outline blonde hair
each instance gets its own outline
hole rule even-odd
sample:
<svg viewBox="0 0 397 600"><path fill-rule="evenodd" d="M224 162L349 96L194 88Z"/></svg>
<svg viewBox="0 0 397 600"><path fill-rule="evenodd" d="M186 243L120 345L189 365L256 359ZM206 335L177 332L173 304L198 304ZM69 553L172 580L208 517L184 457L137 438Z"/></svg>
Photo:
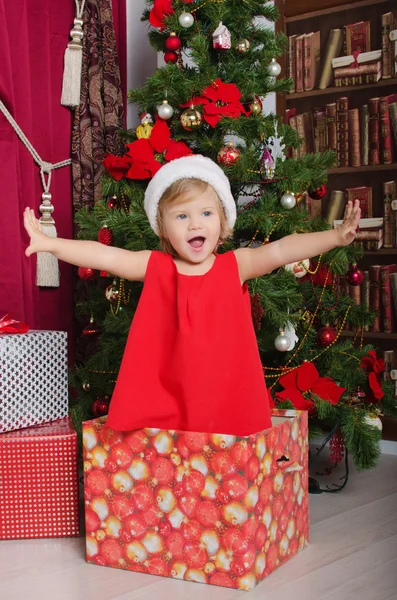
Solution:
<svg viewBox="0 0 397 600"><path fill-rule="evenodd" d="M163 194L159 202L157 212L157 220L159 232L160 244L164 251L172 256L177 257L177 253L167 238L164 223L164 210L169 206L192 200L196 195L200 195L207 190L209 184L199 179L193 178L185 178L175 182L168 187ZM218 245L222 244L224 241L232 236L232 230L228 225L224 209L218 195L216 193L216 201L220 222L220 235Z"/></svg>

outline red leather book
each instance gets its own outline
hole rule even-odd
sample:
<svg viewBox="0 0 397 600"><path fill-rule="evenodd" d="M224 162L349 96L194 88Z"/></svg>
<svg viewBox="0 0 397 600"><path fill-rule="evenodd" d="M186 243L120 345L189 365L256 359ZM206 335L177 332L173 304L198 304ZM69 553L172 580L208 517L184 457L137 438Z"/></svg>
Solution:
<svg viewBox="0 0 397 600"><path fill-rule="evenodd" d="M361 21L356 23L345 25L344 28L345 55L351 55L358 49L361 53L371 51L370 34L370 21Z"/></svg>
<svg viewBox="0 0 397 600"><path fill-rule="evenodd" d="M345 192L346 198L346 204L350 199L353 203L357 198L360 202L361 212L361 218L372 218L373 215L372 210L372 187L364 186L359 186L361 187L346 188Z"/></svg>
<svg viewBox="0 0 397 600"><path fill-rule="evenodd" d="M336 102L331 102L333 103L326 104L326 119L327 141L327 145L329 149L336 150Z"/></svg>
<svg viewBox="0 0 397 600"><path fill-rule="evenodd" d="M380 266L380 285L381 303L382 325L383 330L385 333L389 333L393 332L395 323L394 314L392 303L392 299L390 279L390 274L397 272L397 264L392 264L390 265L384 265Z"/></svg>
<svg viewBox="0 0 397 600"><path fill-rule="evenodd" d="M360 294L361 296L361 305L367 307L365 308L369 308L370 296L370 290L369 271L367 270L363 272L364 277L363 281L360 286L361 290ZM364 327L364 331L369 331L369 325L365 325Z"/></svg>
<svg viewBox="0 0 397 600"><path fill-rule="evenodd" d="M376 165L380 164L380 142L379 119L379 110L380 98L376 97L368 100L369 120L369 165Z"/></svg>
<svg viewBox="0 0 397 600"><path fill-rule="evenodd" d="M307 152L307 147L305 135L304 119L303 114L296 115L297 132L299 136L303 140L299 148L299 157L302 157L306 155L308 151Z"/></svg>
<svg viewBox="0 0 397 600"><path fill-rule="evenodd" d="M384 220L384 248L393 248L395 239L395 219L394 212L396 212L392 210L392 203L394 191L395 183L394 181L390 181L386 182L383 182L383 198Z"/></svg>
<svg viewBox="0 0 397 600"><path fill-rule="evenodd" d="M369 268L370 290L370 308L375 314L374 320L368 329L372 332L380 332L380 265L371 265Z"/></svg>
<svg viewBox="0 0 397 600"><path fill-rule="evenodd" d="M295 90L297 92L303 92L303 43L304 35L300 35L295 38L296 69Z"/></svg>
<svg viewBox="0 0 397 600"><path fill-rule="evenodd" d="M338 166L343 167L349 166L348 132L348 97L338 97L336 103L336 128L337 144L336 148L337 152L337 160Z"/></svg>
<svg viewBox="0 0 397 600"><path fill-rule="evenodd" d="M313 115L311 111L306 111L303 115L304 136L306 140L306 153L310 153L314 152L314 140L313 119Z"/></svg>
<svg viewBox="0 0 397 600"><path fill-rule="evenodd" d="M318 76L320 61L320 31L316 31L305 35L303 39L303 64L304 86L304 90L307 91L313 90L316 85Z"/></svg>
<svg viewBox="0 0 397 600"><path fill-rule="evenodd" d="M390 164L394 162L393 129L389 109L389 105L397 101L397 94L392 94L380 98L379 102L380 128L380 141L382 162L385 164Z"/></svg>
<svg viewBox="0 0 397 600"><path fill-rule="evenodd" d="M348 120L349 142L349 153L350 165L354 167L361 166L360 138L360 130L359 109L355 108L348 111Z"/></svg>

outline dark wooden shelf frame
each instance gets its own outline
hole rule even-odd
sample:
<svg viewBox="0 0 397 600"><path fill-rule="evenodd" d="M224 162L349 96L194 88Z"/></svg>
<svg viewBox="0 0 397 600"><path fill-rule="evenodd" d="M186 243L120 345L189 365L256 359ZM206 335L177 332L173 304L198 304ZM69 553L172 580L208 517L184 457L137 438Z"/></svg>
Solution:
<svg viewBox="0 0 397 600"><path fill-rule="evenodd" d="M363 335L364 339L369 339L369 340L373 339L382 340L397 340L397 333L372 332L364 332ZM357 333L354 331L343 331L339 334L344 337L354 337ZM360 335L358 333L358 338Z"/></svg>
<svg viewBox="0 0 397 600"><path fill-rule="evenodd" d="M328 169L328 175L332 175L349 173L360 173L374 171L384 171L397 170L397 163L393 163L389 164L369 165L364 166L354 167L337 167Z"/></svg>
<svg viewBox="0 0 397 600"><path fill-rule="evenodd" d="M297 15L289 17L285 17L284 20L285 23L290 23L294 22L308 19L330 14L338 12L346 11L351 9L356 10L362 7L371 6L381 4L386 2L388 0L360 0L356 2L350 2L336 6L309 12L307 12Z"/></svg>
<svg viewBox="0 0 397 600"><path fill-rule="evenodd" d="M310 91L293 93L286 93L285 98L286 102L294 101L308 97L335 94L344 95L345 92L353 91L358 92L365 89L372 88L376 88L388 86L396 86L396 77L386 79L381 79L375 83L337 87L335 86L323 89L315 89Z"/></svg>

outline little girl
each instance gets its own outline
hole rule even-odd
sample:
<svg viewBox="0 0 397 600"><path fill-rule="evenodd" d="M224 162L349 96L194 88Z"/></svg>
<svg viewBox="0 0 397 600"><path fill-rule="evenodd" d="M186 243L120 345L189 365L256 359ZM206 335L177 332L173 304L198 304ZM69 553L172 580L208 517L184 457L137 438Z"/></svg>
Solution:
<svg viewBox="0 0 397 600"><path fill-rule="evenodd" d="M31 239L25 255L46 251L71 264L106 271L125 279L146 282L133 320L111 402L107 423L113 429L163 428L240 435L248 435L271 426L269 401L251 317L249 296L246 281L270 272L286 264L319 255L337 246L353 242L360 217L359 201L348 203L342 225L334 230L304 234L294 234L255 249L244 248L218 255L217 247L231 235L236 218L236 207L227 178L221 168L208 158L196 155L173 160L162 167L149 183L145 195L145 209L151 226L160 239L164 252L146 250L134 252L93 242L51 238L42 233L33 211L27 208L24 214L24 225Z"/></svg>

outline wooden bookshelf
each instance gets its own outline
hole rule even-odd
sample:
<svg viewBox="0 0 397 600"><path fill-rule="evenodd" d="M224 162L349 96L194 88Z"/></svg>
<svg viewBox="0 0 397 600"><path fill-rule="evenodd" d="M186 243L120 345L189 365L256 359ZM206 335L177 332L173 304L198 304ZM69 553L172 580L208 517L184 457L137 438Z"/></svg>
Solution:
<svg viewBox="0 0 397 600"><path fill-rule="evenodd" d="M296 14L292 16L285 16L285 23L291 23L303 20L326 16L335 13L352 10L355 11L368 6L372 6L386 3L388 0L360 0L356 2L349 2L347 3L342 0L337 1L333 0L329 2L326 0L322 0L322 4L325 5L330 4L330 5L319 10L314 10L305 11L305 5L311 6L315 3L308 1L310 2L301 1L294 3L299 6L294 6L292 10L297 10L301 14ZM378 10L382 10L380 6ZM290 4L287 1L286 4Z"/></svg>
<svg viewBox="0 0 397 600"><path fill-rule="evenodd" d="M320 57L324 56L330 29L343 29L343 26L361 21L371 21L371 50L382 49L381 15L397 9L396 0L320 0L274 0L281 15L276 29L287 36L307 34L320 30ZM276 113L285 119L286 109L296 108L296 114L302 114L336 101L338 97L347 96L349 100L349 109L358 108L367 103L370 98L386 96L397 92L397 76L374 83L338 87L332 84L326 89L317 89L295 93L277 94ZM328 168L327 196L322 200L324 209L333 189L343 190L347 188L359 186L372 186L373 217L383 217L383 182L397 179L397 151L394 163L353 167ZM361 270L368 270L369 266L375 264L384 265L397 263L397 248L383 248L377 251L364 251L360 264ZM380 357L383 351L394 349L396 353L396 361L395 368L397 368L397 330L392 333L376 332L364 332L363 338L366 343L374 345L378 349ZM397 420L387 420L387 426L384 430L384 439L397 439ZM354 338L356 332L344 331L340 335L345 339ZM282 67L282 75L286 76L286 58L279 60Z"/></svg>
<svg viewBox="0 0 397 600"><path fill-rule="evenodd" d="M343 174L360 173L364 173L382 171L395 171L397 168L397 163L392 163L390 164L371 165L356 167L337 167L328 169L328 175Z"/></svg>
<svg viewBox="0 0 397 600"><path fill-rule="evenodd" d="M342 95L350 91L359 91L372 88L392 87L396 85L395 77L390 79L381 79L375 83L346 86L337 87L335 86L329 87L325 89L315 89L310 91L287 94L285 98L286 102L296 101L305 98L310 98L314 96L320 96L333 94Z"/></svg>

